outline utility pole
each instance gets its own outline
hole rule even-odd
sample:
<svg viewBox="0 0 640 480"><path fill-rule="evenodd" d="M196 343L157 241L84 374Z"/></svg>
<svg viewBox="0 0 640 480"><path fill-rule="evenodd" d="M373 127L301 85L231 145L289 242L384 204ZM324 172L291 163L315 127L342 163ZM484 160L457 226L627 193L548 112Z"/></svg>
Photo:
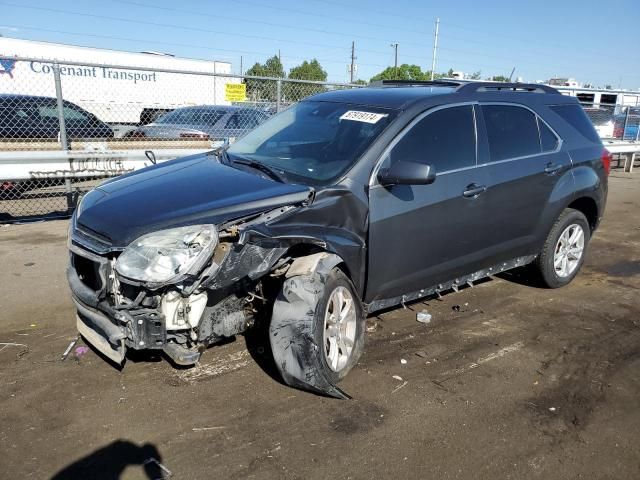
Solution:
<svg viewBox="0 0 640 480"><path fill-rule="evenodd" d="M394 76L398 77L397 76L398 62L398 43L393 43L390 45L393 49L394 47L395 55L394 53L395 58L394 65Z"/></svg>
<svg viewBox="0 0 640 480"><path fill-rule="evenodd" d="M351 55L350 74L350 83L354 82L355 62L356 57L355 56L355 41L352 41Z"/></svg>
<svg viewBox="0 0 640 480"><path fill-rule="evenodd" d="M240 56L240 75L243 75L243 56Z"/></svg>
<svg viewBox="0 0 640 480"><path fill-rule="evenodd" d="M434 43L432 60L431 79L433 82L435 73L436 63L437 49L439 30L439 24L440 22L439 17L436 20L435 28Z"/></svg>

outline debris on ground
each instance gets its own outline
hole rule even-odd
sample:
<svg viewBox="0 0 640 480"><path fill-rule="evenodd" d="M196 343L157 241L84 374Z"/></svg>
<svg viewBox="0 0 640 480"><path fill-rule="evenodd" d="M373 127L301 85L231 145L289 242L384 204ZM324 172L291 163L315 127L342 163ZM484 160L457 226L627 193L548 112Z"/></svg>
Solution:
<svg viewBox="0 0 640 480"><path fill-rule="evenodd" d="M466 307L470 304L467 302L465 302L462 306L458 304L452 306L452 310L456 311L457 312L463 312L467 310L462 308L465 307Z"/></svg>
<svg viewBox="0 0 640 480"><path fill-rule="evenodd" d="M407 364L407 360L403 358L403 359L400 360L400 363L404 365L405 364Z"/></svg>
<svg viewBox="0 0 640 480"><path fill-rule="evenodd" d="M64 352L61 357L61 361L64 361L67 357L71 351L72 349L78 341L79 340L79 336L72 340Z"/></svg>
<svg viewBox="0 0 640 480"><path fill-rule="evenodd" d="M151 464L155 464L163 473L163 478L167 478L173 476L172 472L156 459L152 457L147 459L142 463L145 465Z"/></svg>
<svg viewBox="0 0 640 480"><path fill-rule="evenodd" d="M7 348L10 347L22 347L22 350L16 356L21 357L29 351L29 346L25 344L19 343L7 342L9 343L0 343L0 351L2 351Z"/></svg>
<svg viewBox="0 0 640 480"><path fill-rule="evenodd" d="M414 353L416 354L415 355L421 358L427 358L428 356L429 355L425 352L423 351L419 351Z"/></svg>
<svg viewBox="0 0 640 480"><path fill-rule="evenodd" d="M378 322L375 320L368 319L366 323L366 332L371 333L376 331L378 327Z"/></svg>
<svg viewBox="0 0 640 480"><path fill-rule="evenodd" d="M75 357L79 358L85 354L89 351L89 348L86 346L79 346L75 348L74 355Z"/></svg>
<svg viewBox="0 0 640 480"><path fill-rule="evenodd" d="M396 392L407 385L408 383L409 382L405 381L403 383L398 386L391 392L392 394Z"/></svg>
<svg viewBox="0 0 640 480"><path fill-rule="evenodd" d="M212 427L196 427L192 428L192 431L197 432L207 431L214 430L219 430L227 428L224 426L214 426Z"/></svg>
<svg viewBox="0 0 640 480"><path fill-rule="evenodd" d="M394 375L392 378L399 381L403 381L403 378L397 375Z"/></svg>
<svg viewBox="0 0 640 480"><path fill-rule="evenodd" d="M416 320L421 323L428 324L431 322L432 316L433 315L429 314L427 310L422 310L416 314Z"/></svg>

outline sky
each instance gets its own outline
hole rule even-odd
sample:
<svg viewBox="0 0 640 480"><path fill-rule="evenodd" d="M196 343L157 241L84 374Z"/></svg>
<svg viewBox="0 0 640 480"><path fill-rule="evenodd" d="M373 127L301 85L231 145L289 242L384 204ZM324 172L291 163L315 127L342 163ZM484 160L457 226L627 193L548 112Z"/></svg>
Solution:
<svg viewBox="0 0 640 480"><path fill-rule="evenodd" d="M431 70L436 17L440 19L436 71L481 72L482 78L497 75L520 77L525 81L547 80L552 77L572 77L582 83L640 90L640 0L564 0L560 2L486 0L482 2L470 0L446 1L412 0L239 0L227 1L183 0L179 2L162 0L9 0L1 1L0 35L10 37L130 51L162 51L182 57L230 61L234 72L239 72L241 59L244 70L279 52L286 71L306 60L317 58L333 81L348 81L352 40L355 44L357 77L365 80L394 63L394 44L398 42L398 63L418 64L423 70Z"/></svg>

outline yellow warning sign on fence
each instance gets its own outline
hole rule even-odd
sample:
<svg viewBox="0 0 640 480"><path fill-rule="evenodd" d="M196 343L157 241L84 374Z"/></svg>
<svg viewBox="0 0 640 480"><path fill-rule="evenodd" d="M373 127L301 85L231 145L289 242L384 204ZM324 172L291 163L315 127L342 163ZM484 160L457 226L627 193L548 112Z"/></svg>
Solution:
<svg viewBox="0 0 640 480"><path fill-rule="evenodd" d="M246 101L246 84L242 83L226 83L225 86L225 101Z"/></svg>

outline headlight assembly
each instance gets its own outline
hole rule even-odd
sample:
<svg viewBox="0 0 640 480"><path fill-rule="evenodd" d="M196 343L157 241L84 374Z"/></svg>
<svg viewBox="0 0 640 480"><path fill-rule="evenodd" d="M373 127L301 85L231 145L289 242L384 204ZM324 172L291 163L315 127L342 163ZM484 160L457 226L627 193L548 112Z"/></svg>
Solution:
<svg viewBox="0 0 640 480"><path fill-rule="evenodd" d="M116 271L121 275L132 280L148 283L170 283L187 274L197 274L209 259L218 242L218 234L215 225L197 225L164 230L142 236L130 244L119 257L115 266Z"/></svg>

